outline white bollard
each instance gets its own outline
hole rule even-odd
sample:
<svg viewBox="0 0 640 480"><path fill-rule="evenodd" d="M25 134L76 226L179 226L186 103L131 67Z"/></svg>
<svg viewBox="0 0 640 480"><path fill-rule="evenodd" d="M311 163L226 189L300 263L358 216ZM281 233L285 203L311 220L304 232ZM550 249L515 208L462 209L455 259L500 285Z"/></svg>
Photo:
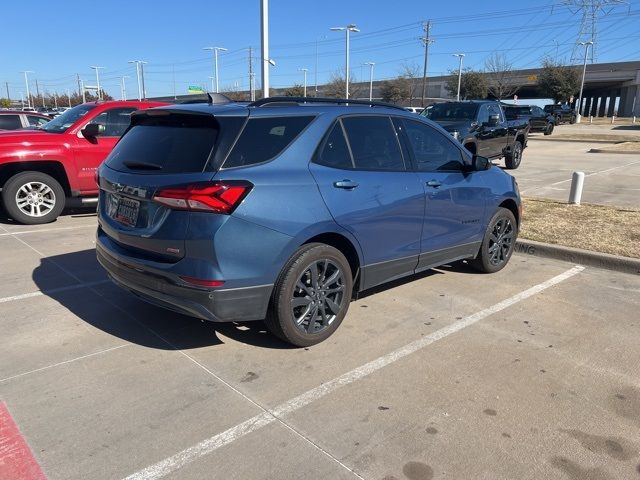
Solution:
<svg viewBox="0 0 640 480"><path fill-rule="evenodd" d="M594 123L593 122L593 116L590 116L590 124Z"/></svg>
<svg viewBox="0 0 640 480"><path fill-rule="evenodd" d="M582 192L583 188L585 175L584 172L573 172L568 204L572 204L579 205L581 201Z"/></svg>
<svg viewBox="0 0 640 480"><path fill-rule="evenodd" d="M633 116L633 118L632 123L635 124L636 122L636 116Z"/></svg>
<svg viewBox="0 0 640 480"><path fill-rule="evenodd" d="M611 124L614 124L615 120L615 115L613 115L611 120Z"/></svg>

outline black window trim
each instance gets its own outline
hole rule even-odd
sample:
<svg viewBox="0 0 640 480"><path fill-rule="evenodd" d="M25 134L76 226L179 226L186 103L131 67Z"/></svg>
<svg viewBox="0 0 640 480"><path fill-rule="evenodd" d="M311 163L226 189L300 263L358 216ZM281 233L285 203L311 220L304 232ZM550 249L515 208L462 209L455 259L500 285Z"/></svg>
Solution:
<svg viewBox="0 0 640 480"><path fill-rule="evenodd" d="M350 170L354 171L371 172L410 172L412 166L405 157L401 143L391 115L386 113L350 113L337 116L325 133L323 138L311 159L311 162L327 168L333 168L339 170L344 170L322 164L318 161L322 151L336 123L340 123L345 140L350 154L352 167ZM391 129L396 139L402 162L404 167L402 170L392 169L365 169L356 167L351 147L349 138L346 132L342 119L351 117L385 117L389 120Z"/></svg>
<svg viewBox="0 0 640 480"><path fill-rule="evenodd" d="M418 170L415 156L406 133L406 125L404 125L404 121L419 123L431 129L438 134L442 135L444 137L458 150L461 155L461 163L463 166L470 165L471 159L470 157L471 153L467 150L456 140L448 133L444 134L425 121L422 121L418 119L396 116L396 118L403 122L403 139L406 143L406 147L408 152L411 157L412 171L419 173L434 173L438 172L451 173L465 173L464 169L456 170Z"/></svg>
<svg viewBox="0 0 640 480"><path fill-rule="evenodd" d="M225 154L224 158L220 163L219 171L228 171L245 168L249 168L263 165L271 162L286 152L306 131L318 118L318 114L307 114L297 113L293 115L283 115L281 114L252 116L248 115L244 123L236 137L232 145ZM225 167L225 165L231 152L232 152L243 133L250 120L254 119L275 118L294 118L297 117L311 117L310 122L291 140L287 146L274 156L261 162L248 165L243 165L231 167Z"/></svg>

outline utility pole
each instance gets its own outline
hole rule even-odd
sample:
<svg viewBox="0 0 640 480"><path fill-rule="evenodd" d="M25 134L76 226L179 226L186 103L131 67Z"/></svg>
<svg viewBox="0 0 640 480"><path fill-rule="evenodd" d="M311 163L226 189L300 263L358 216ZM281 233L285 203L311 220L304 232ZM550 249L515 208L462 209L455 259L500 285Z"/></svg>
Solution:
<svg viewBox="0 0 640 480"><path fill-rule="evenodd" d="M147 62L141 61L140 64L141 87L142 89L142 99L146 101L146 91L144 75L144 64L148 63Z"/></svg>
<svg viewBox="0 0 640 480"><path fill-rule="evenodd" d="M177 100L176 89L175 70L175 65L172 65L172 74L173 88L173 92L174 100Z"/></svg>
<svg viewBox="0 0 640 480"><path fill-rule="evenodd" d="M78 87L78 95L82 95L82 89L80 77L78 73L76 75Z"/></svg>
<svg viewBox="0 0 640 480"><path fill-rule="evenodd" d="M23 71L22 73L24 74L26 90L27 102L27 106L31 108L31 101L29 88L28 77L28 73L35 73L32 71Z"/></svg>
<svg viewBox="0 0 640 480"><path fill-rule="evenodd" d="M418 38L423 42L424 48L424 63L422 85L422 89L421 106L424 107L425 105L425 99L427 91L427 77L428 57L429 45L435 41L430 36L431 26L431 22L429 19L423 26L423 30L425 33L425 35Z"/></svg>
<svg viewBox="0 0 640 480"><path fill-rule="evenodd" d="M71 90L67 89L68 103L69 108L71 108L71 102L70 91Z"/></svg>
<svg viewBox="0 0 640 480"><path fill-rule="evenodd" d="M101 89L100 88L99 73L99 69L104 69L104 67L100 66L90 66L90 68L95 70L96 74L96 83L97 95L97 99L100 100L102 99Z"/></svg>
<svg viewBox="0 0 640 480"><path fill-rule="evenodd" d="M268 9L268 0L261 0L261 51L261 70L262 92L263 98L267 98L270 96L269 73L269 68L272 61L269 56L269 32Z"/></svg>
<svg viewBox="0 0 640 480"><path fill-rule="evenodd" d="M308 69L306 68L300 68L298 70L303 72L304 76L303 96L306 97L307 97L307 75Z"/></svg>
<svg viewBox="0 0 640 480"><path fill-rule="evenodd" d="M255 101L255 88L254 83L253 60L253 50L251 46L250 46L248 50L249 52L249 81L250 99L252 102Z"/></svg>
<svg viewBox="0 0 640 480"><path fill-rule="evenodd" d="M7 98L10 102L11 100L9 89L9 85L8 82L5 82L7 97Z"/></svg>
<svg viewBox="0 0 640 480"><path fill-rule="evenodd" d="M211 81L211 90L212 92L215 91L215 86L214 82L215 78L214 76L210 76L208 77Z"/></svg>
<svg viewBox="0 0 640 480"><path fill-rule="evenodd" d="M37 79L35 79L36 91L36 98L38 98L40 97L39 88L39 84ZM42 105L44 108L44 96L43 94L42 101ZM35 107L35 104L34 105Z"/></svg>
<svg viewBox="0 0 640 480"><path fill-rule="evenodd" d="M318 53L319 41L327 38L323 35L319 37L316 37L315 54L315 63L314 78L315 76L314 83L315 97L318 97Z"/></svg>
<svg viewBox="0 0 640 480"><path fill-rule="evenodd" d="M83 103L86 103L86 93L83 80L81 79L78 81L80 82L82 98Z"/></svg>
<svg viewBox="0 0 640 480"><path fill-rule="evenodd" d="M355 24L350 24L344 27L334 27L329 29L332 31L345 31L345 92L345 98L348 99L349 97L349 73L350 65L349 67L350 53L350 33L353 32L355 33L360 31Z"/></svg>
<svg viewBox="0 0 640 480"><path fill-rule="evenodd" d="M370 68L370 72L369 99L370 103L372 101L373 83L373 74L375 63L373 62L366 62L362 65L368 65Z"/></svg>
<svg viewBox="0 0 640 480"><path fill-rule="evenodd" d="M581 119L581 114L580 110L582 102L583 91L586 73L586 69L587 61L589 46L593 46L592 40L587 42L581 42L578 44L585 47L584 57L583 70L580 90L579 97L578 101L576 105L577 111L576 119L576 123L580 123Z"/></svg>
<svg viewBox="0 0 640 480"><path fill-rule="evenodd" d="M459 58L459 70L458 77L457 96L457 101L460 101L461 78L462 68L462 62L465 55L464 53L457 53L452 55L455 56Z"/></svg>
<svg viewBox="0 0 640 480"><path fill-rule="evenodd" d="M122 100L126 100L127 96L126 95L126 83L125 79L130 78L127 76L122 76L121 79L121 98Z"/></svg>

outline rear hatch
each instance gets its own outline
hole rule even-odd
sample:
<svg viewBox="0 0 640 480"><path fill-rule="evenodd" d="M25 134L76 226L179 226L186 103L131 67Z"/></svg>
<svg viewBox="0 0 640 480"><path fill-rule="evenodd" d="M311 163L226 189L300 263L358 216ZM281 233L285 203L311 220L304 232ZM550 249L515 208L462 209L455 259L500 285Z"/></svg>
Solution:
<svg viewBox="0 0 640 480"><path fill-rule="evenodd" d="M131 126L99 169L100 198L99 203L99 221L102 231L129 254L156 261L175 262L185 256L185 236L188 228L192 201L187 206L184 193L202 187L211 188L212 180L221 163L223 156L235 139L244 122L247 114L237 109L234 115L219 116L195 110L152 109L139 112L132 116Z"/></svg>

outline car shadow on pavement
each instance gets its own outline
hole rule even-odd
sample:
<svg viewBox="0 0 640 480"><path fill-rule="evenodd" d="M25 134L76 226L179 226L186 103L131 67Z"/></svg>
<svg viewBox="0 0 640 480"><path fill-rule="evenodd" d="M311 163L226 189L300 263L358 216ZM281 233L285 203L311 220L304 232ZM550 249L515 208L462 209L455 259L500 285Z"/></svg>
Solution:
<svg viewBox="0 0 640 480"><path fill-rule="evenodd" d="M85 207L81 208L65 209L58 218L67 217L75 218L96 217L97 215L95 207ZM0 224L11 225L22 225L13 219L8 216L4 210L0 206ZM54 226L58 220L55 220L49 224L50 226ZM34 228L38 228L39 226L35 224Z"/></svg>
<svg viewBox="0 0 640 480"><path fill-rule="evenodd" d="M184 350L224 344L227 339L259 347L275 349L288 349L293 347L270 334L262 321L239 323L216 323L203 321L149 304L108 281L106 274L96 259L95 248L43 258L32 273L32 279L44 295L54 300L77 318L97 329L128 342L151 348L165 350ZM60 273L62 269L91 285L72 287L79 282L69 276L64 277L68 282L60 285ZM54 319L58 316L52 310L50 318Z"/></svg>
<svg viewBox="0 0 640 480"><path fill-rule="evenodd" d="M638 125L622 125L613 127L612 130L640 130L640 124L636 124Z"/></svg>

